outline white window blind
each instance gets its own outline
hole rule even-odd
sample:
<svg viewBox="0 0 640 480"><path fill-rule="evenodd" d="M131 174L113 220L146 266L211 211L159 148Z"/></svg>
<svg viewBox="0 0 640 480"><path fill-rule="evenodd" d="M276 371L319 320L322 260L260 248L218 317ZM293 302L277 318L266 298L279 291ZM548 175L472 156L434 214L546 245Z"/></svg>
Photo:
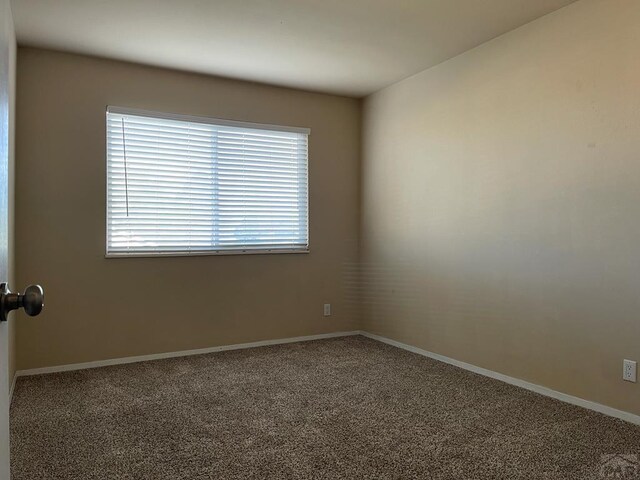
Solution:
<svg viewBox="0 0 640 480"><path fill-rule="evenodd" d="M292 252L308 251L308 130L145 112L109 107L107 111L107 256L227 253Z"/></svg>

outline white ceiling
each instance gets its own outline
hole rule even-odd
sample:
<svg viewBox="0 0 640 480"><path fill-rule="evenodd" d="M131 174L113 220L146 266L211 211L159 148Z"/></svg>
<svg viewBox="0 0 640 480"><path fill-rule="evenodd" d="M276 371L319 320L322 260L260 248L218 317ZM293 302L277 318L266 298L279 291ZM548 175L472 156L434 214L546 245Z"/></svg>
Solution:
<svg viewBox="0 0 640 480"><path fill-rule="evenodd" d="M185 70L352 96L364 96L463 52L497 36L573 2L575 0L12 0L18 43Z"/></svg>

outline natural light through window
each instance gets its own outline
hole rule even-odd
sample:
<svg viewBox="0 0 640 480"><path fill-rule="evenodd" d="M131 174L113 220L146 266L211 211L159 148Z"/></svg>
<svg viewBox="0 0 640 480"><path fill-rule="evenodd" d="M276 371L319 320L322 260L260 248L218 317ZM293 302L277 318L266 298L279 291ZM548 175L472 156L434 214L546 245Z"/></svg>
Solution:
<svg viewBox="0 0 640 480"><path fill-rule="evenodd" d="M308 248L308 129L251 124L221 120L146 112L110 107L107 111L107 256L306 252Z"/></svg>

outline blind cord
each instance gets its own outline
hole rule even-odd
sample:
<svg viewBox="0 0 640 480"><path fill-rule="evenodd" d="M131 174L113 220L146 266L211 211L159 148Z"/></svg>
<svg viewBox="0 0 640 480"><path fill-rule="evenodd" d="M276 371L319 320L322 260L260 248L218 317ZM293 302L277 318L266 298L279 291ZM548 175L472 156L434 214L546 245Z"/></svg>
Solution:
<svg viewBox="0 0 640 480"><path fill-rule="evenodd" d="M122 117L122 129L123 151L124 165L125 187L125 194L126 212L126 216L129 217L129 210L128 187L127 164L126 144L125 133L125 121Z"/></svg>

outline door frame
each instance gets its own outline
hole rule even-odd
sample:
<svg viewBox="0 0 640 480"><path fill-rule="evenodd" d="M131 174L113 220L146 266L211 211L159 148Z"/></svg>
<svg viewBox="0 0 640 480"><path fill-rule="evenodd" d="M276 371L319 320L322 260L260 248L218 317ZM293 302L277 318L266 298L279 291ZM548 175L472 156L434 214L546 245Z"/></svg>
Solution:
<svg viewBox="0 0 640 480"><path fill-rule="evenodd" d="M0 0L0 281L10 281L10 270L13 258L11 248L13 205L13 186L11 185L13 172L14 144L16 42L11 9L10 0ZM12 364L11 325L7 322L0 322L0 480L10 480L9 428L10 386L13 379Z"/></svg>

